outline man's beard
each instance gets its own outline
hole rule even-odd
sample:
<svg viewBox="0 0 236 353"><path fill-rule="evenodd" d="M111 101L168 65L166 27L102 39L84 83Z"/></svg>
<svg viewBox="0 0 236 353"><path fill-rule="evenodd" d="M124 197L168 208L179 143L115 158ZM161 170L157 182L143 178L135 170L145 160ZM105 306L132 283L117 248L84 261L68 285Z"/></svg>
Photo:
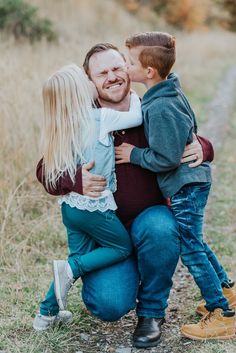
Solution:
<svg viewBox="0 0 236 353"><path fill-rule="evenodd" d="M128 94L130 90L130 86L131 82L129 78L127 78L127 85L125 90L124 90L122 95L118 100L111 97L103 91L101 93L98 89L98 100L101 100L105 102L117 104L123 101L123 100Z"/></svg>

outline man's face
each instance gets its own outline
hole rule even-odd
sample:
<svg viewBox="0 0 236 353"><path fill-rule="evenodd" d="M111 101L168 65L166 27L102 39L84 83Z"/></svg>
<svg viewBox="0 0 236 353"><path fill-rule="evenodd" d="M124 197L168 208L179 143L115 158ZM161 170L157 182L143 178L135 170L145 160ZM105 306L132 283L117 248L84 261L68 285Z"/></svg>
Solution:
<svg viewBox="0 0 236 353"><path fill-rule="evenodd" d="M144 68L139 60L139 56L143 48L143 47L139 46L141 47L136 47L128 49L128 54L129 62L127 66L127 70L131 81L135 82L144 83L146 82L146 69Z"/></svg>
<svg viewBox="0 0 236 353"><path fill-rule="evenodd" d="M93 81L97 89L98 93L100 99L106 102L116 103L120 103L126 97L130 90L130 81L129 77L127 73L126 64L120 53L112 49L108 49L108 50L96 53L90 58L89 63L89 71L91 80Z"/></svg>

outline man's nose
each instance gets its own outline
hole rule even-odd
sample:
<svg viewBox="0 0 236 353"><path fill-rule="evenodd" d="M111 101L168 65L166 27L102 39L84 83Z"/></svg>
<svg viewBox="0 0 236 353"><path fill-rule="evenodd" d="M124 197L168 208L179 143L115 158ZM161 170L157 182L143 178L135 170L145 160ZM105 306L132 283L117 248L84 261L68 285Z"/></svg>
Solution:
<svg viewBox="0 0 236 353"><path fill-rule="evenodd" d="M110 81L114 81L118 78L117 77L113 71L109 71L107 74L107 79Z"/></svg>

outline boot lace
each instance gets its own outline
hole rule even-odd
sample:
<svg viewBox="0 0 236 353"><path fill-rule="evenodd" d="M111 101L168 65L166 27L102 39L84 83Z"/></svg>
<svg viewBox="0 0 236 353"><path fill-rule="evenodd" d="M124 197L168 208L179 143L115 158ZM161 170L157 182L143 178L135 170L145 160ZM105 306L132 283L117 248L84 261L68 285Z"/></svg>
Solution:
<svg viewBox="0 0 236 353"><path fill-rule="evenodd" d="M201 328L205 328L209 323L213 321L214 317L214 312L209 312L200 320L200 324Z"/></svg>

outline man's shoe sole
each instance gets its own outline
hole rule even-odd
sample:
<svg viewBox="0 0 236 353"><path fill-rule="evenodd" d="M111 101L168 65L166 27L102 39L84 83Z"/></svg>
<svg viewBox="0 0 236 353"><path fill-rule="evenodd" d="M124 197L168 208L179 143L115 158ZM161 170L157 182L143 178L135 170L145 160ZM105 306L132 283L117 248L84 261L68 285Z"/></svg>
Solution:
<svg viewBox="0 0 236 353"><path fill-rule="evenodd" d="M148 343L137 342L133 341L133 346L137 348L145 348L154 347L158 345L159 342L160 344L160 339L159 337L156 341Z"/></svg>
<svg viewBox="0 0 236 353"><path fill-rule="evenodd" d="M60 310L64 311L65 309L62 300L60 290L59 269L58 271L57 261L55 260L53 261L53 265L54 283L54 290L57 302L60 309Z"/></svg>

